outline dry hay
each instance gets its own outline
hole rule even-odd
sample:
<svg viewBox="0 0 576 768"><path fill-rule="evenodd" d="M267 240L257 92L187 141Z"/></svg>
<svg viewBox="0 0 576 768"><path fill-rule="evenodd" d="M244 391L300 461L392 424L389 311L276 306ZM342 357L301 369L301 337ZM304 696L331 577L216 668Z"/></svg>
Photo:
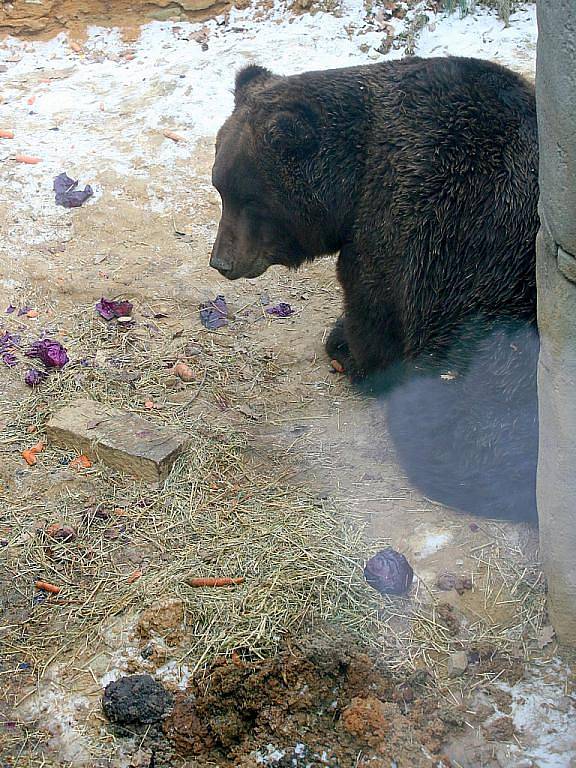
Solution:
<svg viewBox="0 0 576 768"><path fill-rule="evenodd" d="M365 542L361 518L293 483L285 456L275 458L251 445L245 428L246 412L268 414L267 390L275 388L275 408L282 413L281 371L270 352L239 348L231 334L180 330L142 318L128 331L94 317L91 307L78 312L66 335L50 334L65 341L72 362L35 391L19 390L0 405L3 434L0 456L10 470L0 500L0 536L9 542L2 550L4 589L10 609L0 635L4 666L0 687L8 698L12 675L24 661L38 681L52 662L73 668L76 659L89 659L101 645L107 629L119 616L132 615L162 598L177 597L183 601L185 618L184 638L171 657L197 674L217 657L239 652L253 658L270 655L287 636L327 623L345 628L376 648L397 671L428 667L454 650L485 639L507 653L520 644L528 656L527 636L543 624L543 588L533 565L522 572L522 556L512 557L498 537L476 554L483 580L486 601L507 599L515 603L511 621L501 626L483 616L467 624L465 636L454 638L436 618L436 599L421 581L410 600L379 597L362 579L362 564L383 542ZM97 464L79 475L67 466L73 455L50 447L41 454L37 466L23 470L19 452L38 440L49 412L79 397L90 397L180 429L192 436L191 445L160 489L141 484ZM194 589L186 579L198 576L244 576L244 585L222 589ZM45 536L46 525L56 521L73 526L79 534L74 541L54 543ZM175 360L186 359L198 377L186 386L171 374ZM36 578L62 586L60 595L47 597L33 589ZM157 405L151 412L143 404L149 399ZM3 733L0 742L10 743L10 733ZM143 574L132 582L135 570Z"/></svg>

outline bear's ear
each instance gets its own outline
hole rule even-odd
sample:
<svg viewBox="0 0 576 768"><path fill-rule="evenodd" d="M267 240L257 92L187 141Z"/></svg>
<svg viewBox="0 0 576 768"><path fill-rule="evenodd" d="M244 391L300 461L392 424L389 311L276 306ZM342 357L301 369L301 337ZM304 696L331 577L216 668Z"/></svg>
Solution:
<svg viewBox="0 0 576 768"><path fill-rule="evenodd" d="M264 139L266 143L281 155L295 157L301 159L314 153L318 147L320 139L319 132L320 122L318 113L312 104L304 103L298 103L285 106L270 116L264 128Z"/></svg>
<svg viewBox="0 0 576 768"><path fill-rule="evenodd" d="M272 78L273 74L267 69L258 65L250 64L238 71L235 80L235 105L237 106L242 103L246 95L252 86L257 83L261 83Z"/></svg>

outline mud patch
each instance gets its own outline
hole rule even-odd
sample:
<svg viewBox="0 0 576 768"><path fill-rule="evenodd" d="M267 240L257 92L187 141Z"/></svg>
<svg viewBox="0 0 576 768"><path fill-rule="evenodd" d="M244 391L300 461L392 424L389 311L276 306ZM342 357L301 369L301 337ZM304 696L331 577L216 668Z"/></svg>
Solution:
<svg viewBox="0 0 576 768"><path fill-rule="evenodd" d="M441 706L421 684L422 675L399 680L354 641L333 636L307 638L297 646L287 647L276 658L254 662L235 655L231 661L215 664L204 679L194 680L186 691L176 697L174 708L154 735L149 735L146 747L155 753L155 768L167 768L179 759L196 759L198 764L250 768L260 765L291 766L388 766L392 763L401 768L421 768L441 765L441 745L450 732L458 731L459 717Z"/></svg>

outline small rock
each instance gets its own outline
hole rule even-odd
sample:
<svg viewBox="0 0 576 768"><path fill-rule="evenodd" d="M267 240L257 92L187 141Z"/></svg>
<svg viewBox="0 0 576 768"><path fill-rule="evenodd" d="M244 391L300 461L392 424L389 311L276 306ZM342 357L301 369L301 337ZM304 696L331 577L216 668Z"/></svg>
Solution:
<svg viewBox="0 0 576 768"><path fill-rule="evenodd" d="M159 721L172 703L172 695L159 683L149 675L137 675L124 676L118 680L107 685L104 692L102 703L104 713L111 722L122 724L127 723L151 723Z"/></svg>
<svg viewBox="0 0 576 768"><path fill-rule="evenodd" d="M449 677L458 677L465 673L468 666L468 657L466 651L459 651L450 655L447 662L448 670Z"/></svg>

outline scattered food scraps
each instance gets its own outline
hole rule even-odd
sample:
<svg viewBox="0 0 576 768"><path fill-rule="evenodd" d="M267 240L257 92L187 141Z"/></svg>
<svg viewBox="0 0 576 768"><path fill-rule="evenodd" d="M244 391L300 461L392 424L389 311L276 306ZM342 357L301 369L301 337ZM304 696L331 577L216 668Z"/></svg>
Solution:
<svg viewBox="0 0 576 768"><path fill-rule="evenodd" d="M195 375L193 371L185 362L179 362L175 364L173 370L174 374L180 378L183 381L188 383L195 379Z"/></svg>
<svg viewBox="0 0 576 768"><path fill-rule="evenodd" d="M48 582L39 580L35 582L36 589L48 592L52 594L58 594L61 590L61 588Z"/></svg>
<svg viewBox="0 0 576 768"><path fill-rule="evenodd" d="M53 184L53 188L55 193L55 200L56 204L66 208L79 207L94 194L91 186L87 185L84 190L76 189L79 182L68 177L66 173L62 173L55 177Z"/></svg>
<svg viewBox="0 0 576 768"><path fill-rule="evenodd" d="M47 373L43 371L36 369L29 369L26 373L24 379L25 383L31 387L38 386L47 377Z"/></svg>
<svg viewBox="0 0 576 768"><path fill-rule="evenodd" d="M193 587L218 587L238 585L243 584L246 579L243 577L206 577L202 578L188 578L186 583Z"/></svg>
<svg viewBox="0 0 576 768"><path fill-rule="evenodd" d="M44 443L40 442L30 448L23 451L21 455L28 465L31 466L35 465L37 462L37 454L41 452L45 448Z"/></svg>
<svg viewBox="0 0 576 768"><path fill-rule="evenodd" d="M16 309L16 307L10 304L7 308L6 311L7 314L12 314Z"/></svg>
<svg viewBox="0 0 576 768"><path fill-rule="evenodd" d="M53 523L46 528L45 532L48 537L54 540L63 542L72 541L77 538L77 532L73 527L57 523Z"/></svg>
<svg viewBox="0 0 576 768"><path fill-rule="evenodd" d="M18 360L14 354L10 352L4 352L0 354L0 358L5 365L9 367L13 367L18 364Z"/></svg>
<svg viewBox="0 0 576 768"><path fill-rule="evenodd" d="M81 455L71 461L69 465L70 468L79 469L85 468L86 469L91 468L92 464L91 460L85 454L81 454Z"/></svg>
<svg viewBox="0 0 576 768"><path fill-rule="evenodd" d="M460 595L464 594L464 591L471 590L473 586L471 578L467 576L457 576L455 573L445 572L438 576L436 583L437 588L444 591L449 591L453 589Z"/></svg>
<svg viewBox="0 0 576 768"><path fill-rule="evenodd" d="M134 306L128 301L119 301L106 299L102 297L95 307L96 311L107 321L116 318L130 317Z"/></svg>
<svg viewBox="0 0 576 768"><path fill-rule="evenodd" d="M368 561L364 570L364 575L368 584L382 594L403 595L409 591L413 581L413 570L404 555L389 547L379 552Z"/></svg>
<svg viewBox="0 0 576 768"><path fill-rule="evenodd" d="M14 157L15 162L26 164L36 164L41 162L41 158L35 156L19 154Z"/></svg>
<svg viewBox="0 0 576 768"><path fill-rule="evenodd" d="M280 318L284 318L290 316L295 313L290 304L283 302L281 302L276 305L267 308L266 313Z"/></svg>
<svg viewBox="0 0 576 768"><path fill-rule="evenodd" d="M38 317L38 311L33 309L29 309L25 314L27 315L25 316L32 319Z"/></svg>
<svg viewBox="0 0 576 768"><path fill-rule="evenodd" d="M7 139L14 139L14 132L10 130L0 130L0 138Z"/></svg>
<svg viewBox="0 0 576 768"><path fill-rule="evenodd" d="M48 367L60 368L70 361L66 349L58 342L48 338L42 340L35 342L26 353L27 357L40 359L42 363Z"/></svg>
<svg viewBox="0 0 576 768"><path fill-rule="evenodd" d="M185 140L184 139L184 138L178 134L170 130L164 130L163 133L164 137L168 138L177 143Z"/></svg>
<svg viewBox="0 0 576 768"><path fill-rule="evenodd" d="M226 325L228 321L228 308L225 299L223 295L219 295L213 300L200 306L200 318L203 326L209 330L214 330Z"/></svg>
<svg viewBox="0 0 576 768"><path fill-rule="evenodd" d="M142 571L137 570L132 573L128 576L127 581L129 584L133 583L137 580L143 575Z"/></svg>
<svg viewBox="0 0 576 768"><path fill-rule="evenodd" d="M0 337L0 352L9 351L10 348L18 345L20 341L20 336L6 331Z"/></svg>
<svg viewBox="0 0 576 768"><path fill-rule="evenodd" d="M333 358L330 362L331 367L337 372L341 374L345 371L344 367L341 362Z"/></svg>
<svg viewBox="0 0 576 768"><path fill-rule="evenodd" d="M27 306L23 306L25 307L21 307L18 311L18 315L19 317L27 314L31 309L31 307Z"/></svg>

